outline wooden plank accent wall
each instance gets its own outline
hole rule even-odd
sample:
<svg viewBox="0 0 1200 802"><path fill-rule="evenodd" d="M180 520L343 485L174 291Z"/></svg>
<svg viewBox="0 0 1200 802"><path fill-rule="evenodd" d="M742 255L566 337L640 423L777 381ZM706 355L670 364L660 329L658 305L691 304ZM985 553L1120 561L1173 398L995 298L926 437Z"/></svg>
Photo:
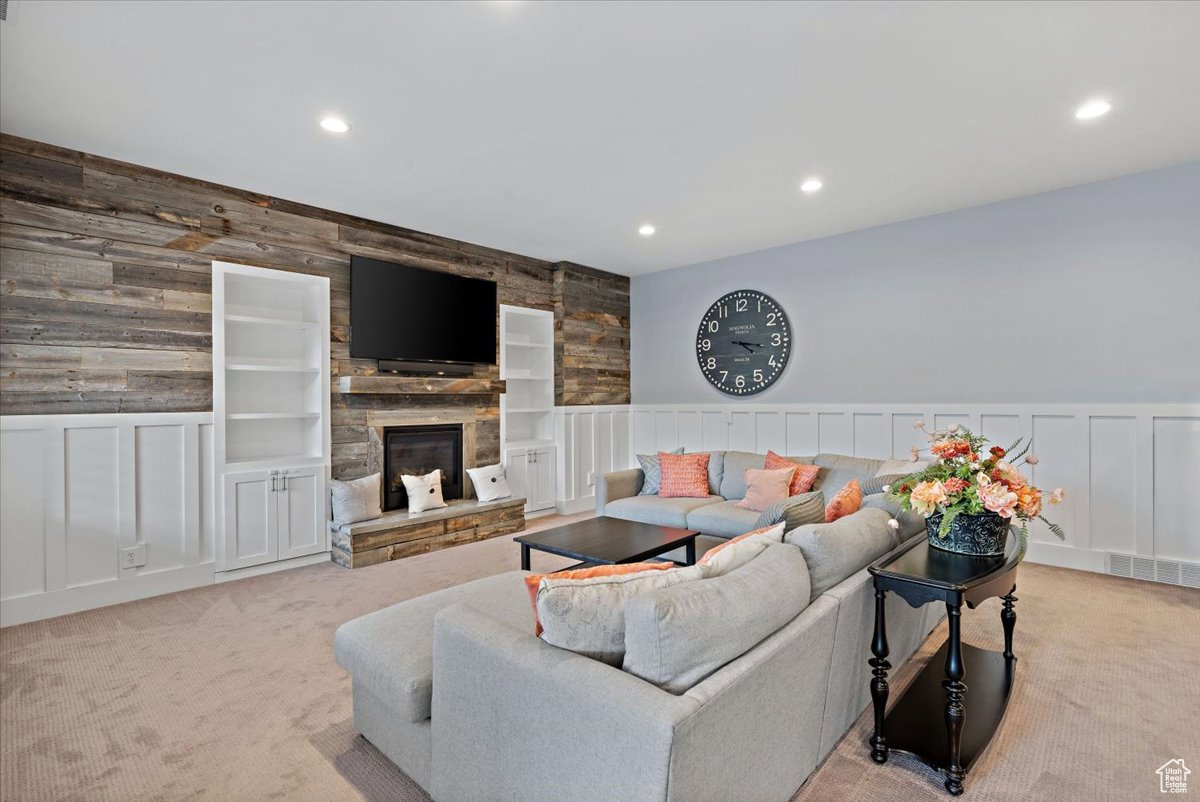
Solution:
<svg viewBox="0 0 1200 802"><path fill-rule="evenodd" d="M349 258L354 254L497 281L500 303L562 311L556 349L563 367L557 391L560 404L596 403L597 393L611 393L628 401L628 279L574 265L560 265L10 136L0 134L0 414L202 411L212 410L211 261L216 259L330 277L332 378L375 375L376 361L349 358ZM498 399L497 395L407 394L334 394L332 406L333 472L337 477L362 475L367 470L367 413L382 410L471 410L478 420L477 465L499 460ZM496 368L476 368L476 378L499 381ZM589 361L586 341L594 337L595 361Z"/></svg>
<svg viewBox="0 0 1200 802"><path fill-rule="evenodd" d="M560 406L630 404L630 278L567 262L555 264L554 280L556 404Z"/></svg>

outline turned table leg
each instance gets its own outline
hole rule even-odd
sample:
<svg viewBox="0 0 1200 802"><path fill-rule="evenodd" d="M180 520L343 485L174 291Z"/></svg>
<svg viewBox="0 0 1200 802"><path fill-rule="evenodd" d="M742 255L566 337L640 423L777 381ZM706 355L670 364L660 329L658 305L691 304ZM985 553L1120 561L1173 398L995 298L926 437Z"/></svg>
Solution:
<svg viewBox="0 0 1200 802"><path fill-rule="evenodd" d="M960 627L961 609L959 605L947 603L949 631L949 645L945 667L946 678L942 684L946 691L945 721L949 744L949 756L944 787L953 795L963 794L963 780L965 776L961 761L961 741L965 718L965 709L963 702L967 686L961 681L966 672L962 657Z"/></svg>
<svg viewBox="0 0 1200 802"><path fill-rule="evenodd" d="M1014 595L1016 588L1015 584L1013 588L1007 595L1002 597L1003 605L1001 616L1004 633L1005 646L1003 655L1007 659L1015 659L1012 649L1013 636L1016 620L1014 605L1018 598Z"/></svg>
<svg viewBox="0 0 1200 802"><path fill-rule="evenodd" d="M885 763L888 757L884 724L886 706L889 690L887 672L891 667L887 659L889 652L886 633L885 610L885 601L886 591L876 588L875 593L875 619L872 649L873 658L869 660L873 676L870 687L874 710L874 733L870 740L872 759L877 763Z"/></svg>

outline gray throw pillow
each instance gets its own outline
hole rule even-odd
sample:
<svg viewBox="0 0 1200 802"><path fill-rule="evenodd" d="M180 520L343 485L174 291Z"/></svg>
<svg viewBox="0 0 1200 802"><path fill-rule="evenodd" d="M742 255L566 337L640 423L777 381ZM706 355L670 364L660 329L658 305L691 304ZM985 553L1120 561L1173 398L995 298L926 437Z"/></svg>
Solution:
<svg viewBox="0 0 1200 802"><path fill-rule="evenodd" d="M336 526L377 518L382 515L381 504L381 473L377 473L352 480L330 480L332 522Z"/></svg>
<svg viewBox="0 0 1200 802"><path fill-rule="evenodd" d="M773 525L781 521L785 523L785 533L805 524L824 522L825 499L822 491L809 491L789 498L771 505L761 513L755 527L760 528Z"/></svg>
<svg viewBox="0 0 1200 802"><path fill-rule="evenodd" d="M644 482L639 495L658 495L661 481L661 467L659 463L658 452L649 455L639 454L635 455L644 474ZM681 447L669 453L676 454L683 454L685 450Z"/></svg>
<svg viewBox="0 0 1200 802"><path fill-rule="evenodd" d="M860 480L860 485L863 496L873 495L884 492L883 487L886 485L891 485L896 483L903 479L906 474L896 474L892 475L879 476L864 480Z"/></svg>
<svg viewBox="0 0 1200 802"><path fill-rule="evenodd" d="M799 615L809 605L809 580L805 561L799 549L777 542L744 565L722 576L649 591L629 599L624 610L624 670L674 694L681 694L723 666L740 657Z"/></svg>
<svg viewBox="0 0 1200 802"><path fill-rule="evenodd" d="M810 571L812 599L816 597L867 566L894 548L895 542L888 520L892 517L884 509L866 508L830 523L804 525L786 534L785 542L800 547Z"/></svg>

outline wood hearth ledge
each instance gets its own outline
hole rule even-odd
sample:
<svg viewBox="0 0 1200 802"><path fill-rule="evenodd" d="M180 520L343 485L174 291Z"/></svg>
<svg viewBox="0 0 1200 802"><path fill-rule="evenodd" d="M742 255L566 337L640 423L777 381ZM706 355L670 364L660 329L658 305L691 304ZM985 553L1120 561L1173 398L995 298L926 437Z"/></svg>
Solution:
<svg viewBox="0 0 1200 802"><path fill-rule="evenodd" d="M332 537L331 560L345 567L357 568L458 545L523 531L525 527L524 507L526 498L515 497L484 503L474 499L450 501L447 507L413 514L404 509L387 512L380 518L335 527L331 525Z"/></svg>
<svg viewBox="0 0 1200 802"><path fill-rule="evenodd" d="M349 375L338 378L338 391L342 394L366 394L389 395L394 394L493 395L506 392L506 382L500 379L485 377L425 377L364 375Z"/></svg>

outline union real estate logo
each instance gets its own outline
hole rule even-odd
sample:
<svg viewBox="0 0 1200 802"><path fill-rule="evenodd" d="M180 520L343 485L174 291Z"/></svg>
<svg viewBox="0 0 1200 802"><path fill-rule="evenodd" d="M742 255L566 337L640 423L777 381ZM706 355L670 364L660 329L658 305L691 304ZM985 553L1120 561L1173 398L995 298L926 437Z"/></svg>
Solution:
<svg viewBox="0 0 1200 802"><path fill-rule="evenodd" d="M1187 778L1191 771L1187 769L1182 759L1178 758L1168 762L1157 770L1160 780L1160 792L1165 793L1182 794L1187 793Z"/></svg>

